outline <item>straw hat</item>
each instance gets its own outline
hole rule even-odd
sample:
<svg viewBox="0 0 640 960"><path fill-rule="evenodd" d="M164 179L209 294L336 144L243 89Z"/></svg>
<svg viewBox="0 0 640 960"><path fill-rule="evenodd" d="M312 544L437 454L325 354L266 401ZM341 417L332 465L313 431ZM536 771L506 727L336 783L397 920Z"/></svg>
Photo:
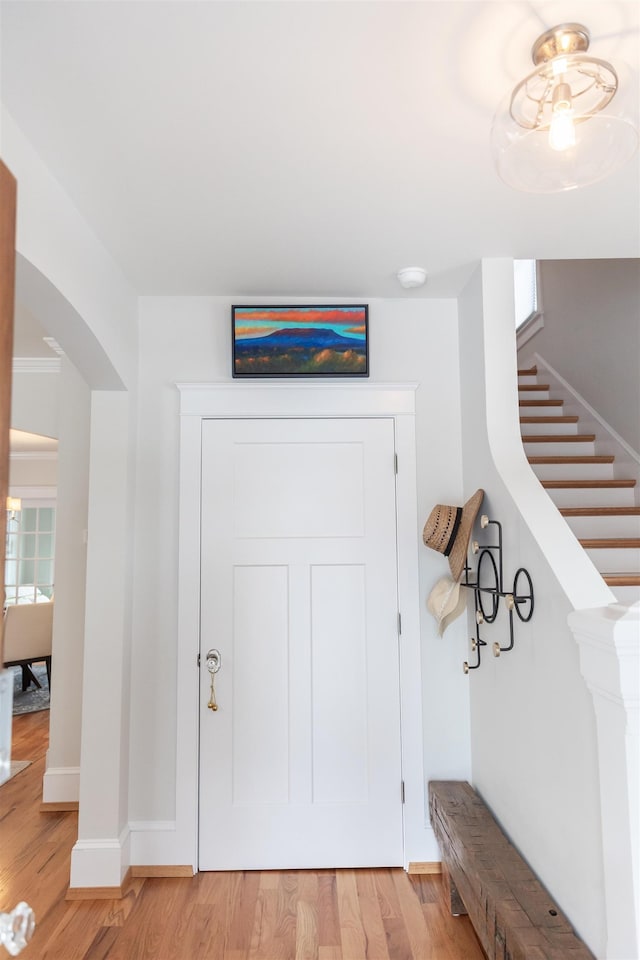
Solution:
<svg viewBox="0 0 640 960"><path fill-rule="evenodd" d="M427 607L438 623L438 634L442 636L447 626L466 609L466 597L458 582L446 575L438 580L427 599Z"/></svg>
<svg viewBox="0 0 640 960"><path fill-rule="evenodd" d="M470 538L475 520L484 496L484 490L478 489L462 508L439 504L434 507L425 524L423 531L423 541L425 545L441 553L448 558L453 580L460 581L463 572Z"/></svg>

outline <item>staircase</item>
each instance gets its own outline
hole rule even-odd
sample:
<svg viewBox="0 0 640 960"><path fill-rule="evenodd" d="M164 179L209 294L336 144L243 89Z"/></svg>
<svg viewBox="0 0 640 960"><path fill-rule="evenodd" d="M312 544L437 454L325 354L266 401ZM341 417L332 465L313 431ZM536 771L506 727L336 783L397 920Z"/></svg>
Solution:
<svg viewBox="0 0 640 960"><path fill-rule="evenodd" d="M580 433L578 415L564 415L564 400L550 398L550 384L539 383L537 366L518 371L518 381L521 431L524 449L534 472L620 603L631 604L640 600L640 508L636 502L636 479L616 476L614 455L598 455L598 441L595 433Z"/></svg>

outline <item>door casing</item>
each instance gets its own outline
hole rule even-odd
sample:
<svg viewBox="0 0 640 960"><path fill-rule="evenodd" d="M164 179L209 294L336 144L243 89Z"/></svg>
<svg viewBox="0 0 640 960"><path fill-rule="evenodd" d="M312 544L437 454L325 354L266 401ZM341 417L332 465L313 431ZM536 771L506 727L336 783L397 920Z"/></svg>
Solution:
<svg viewBox="0 0 640 960"><path fill-rule="evenodd" d="M199 728L198 691L200 540L201 425L206 418L387 417L394 418L397 455L398 598L402 624L400 639L400 675L402 759L405 795L404 822L404 865L424 859L430 844L425 827L425 788L423 772L422 696L420 652L418 558L419 535L416 480L415 407L416 384L313 382L226 383L208 384L176 384L180 393L180 483L179 506L176 786L175 823L166 825L164 854L175 862L198 870L198 734Z"/></svg>

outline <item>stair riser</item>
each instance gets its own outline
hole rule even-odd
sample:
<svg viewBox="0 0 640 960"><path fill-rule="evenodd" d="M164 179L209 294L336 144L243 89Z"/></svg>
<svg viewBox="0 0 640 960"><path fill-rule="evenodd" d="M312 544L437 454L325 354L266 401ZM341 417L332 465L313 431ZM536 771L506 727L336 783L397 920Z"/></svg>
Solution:
<svg viewBox="0 0 640 960"><path fill-rule="evenodd" d="M595 455L595 443L590 441L577 441L568 443L564 443L560 441L523 443L524 449L527 456L591 456Z"/></svg>
<svg viewBox="0 0 640 960"><path fill-rule="evenodd" d="M519 416L560 416L564 415L562 404L556 404L547 406L537 405L531 406L519 406ZM521 400L526 398L520 397Z"/></svg>
<svg viewBox="0 0 640 960"><path fill-rule="evenodd" d="M563 423L559 424L549 423L521 423L520 425L522 434L533 436L546 435L570 436L578 434L578 423ZM521 416L526 416L528 415L521 410ZM535 413L530 416L537 416Z"/></svg>
<svg viewBox="0 0 640 960"><path fill-rule="evenodd" d="M529 390L525 387L524 389L519 389L518 394L520 400L546 400L550 399L549 390Z"/></svg>
<svg viewBox="0 0 640 960"><path fill-rule="evenodd" d="M571 464L562 463L558 464L541 464L533 465L532 468L537 477L542 480L602 480L613 479L613 464L609 463L601 464Z"/></svg>
<svg viewBox="0 0 640 960"><path fill-rule="evenodd" d="M605 517L590 516L586 517L564 517L574 533L579 539L594 538L640 538L640 517L632 516L617 516Z"/></svg>
<svg viewBox="0 0 640 960"><path fill-rule="evenodd" d="M585 551L596 567L602 573L614 573L632 572L637 573L640 569L640 548L606 548L604 549L589 549Z"/></svg>
<svg viewBox="0 0 640 960"><path fill-rule="evenodd" d="M633 488L595 488L589 489L570 488L566 489L554 489L545 491L557 507L604 506L626 506L630 507L635 505Z"/></svg>
<svg viewBox="0 0 640 960"><path fill-rule="evenodd" d="M524 386L533 384L536 385L538 381L537 379L537 375L518 376L518 386Z"/></svg>

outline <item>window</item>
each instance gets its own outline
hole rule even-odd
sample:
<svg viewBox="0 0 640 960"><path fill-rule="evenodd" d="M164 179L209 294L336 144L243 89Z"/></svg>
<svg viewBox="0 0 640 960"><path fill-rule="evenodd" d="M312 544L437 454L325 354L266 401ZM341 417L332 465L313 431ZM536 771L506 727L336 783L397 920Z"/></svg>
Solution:
<svg viewBox="0 0 640 960"><path fill-rule="evenodd" d="M516 331L537 313L538 307L537 274L537 260L514 260L515 313Z"/></svg>
<svg viewBox="0 0 640 960"><path fill-rule="evenodd" d="M538 281L538 262L534 260L514 260L515 323L518 351L537 333L543 328L544 324Z"/></svg>
<svg viewBox="0 0 640 960"><path fill-rule="evenodd" d="M49 601L54 595L55 506L47 505L25 505L24 500L22 510L7 518L7 532L5 574L5 584L6 604L41 602Z"/></svg>

